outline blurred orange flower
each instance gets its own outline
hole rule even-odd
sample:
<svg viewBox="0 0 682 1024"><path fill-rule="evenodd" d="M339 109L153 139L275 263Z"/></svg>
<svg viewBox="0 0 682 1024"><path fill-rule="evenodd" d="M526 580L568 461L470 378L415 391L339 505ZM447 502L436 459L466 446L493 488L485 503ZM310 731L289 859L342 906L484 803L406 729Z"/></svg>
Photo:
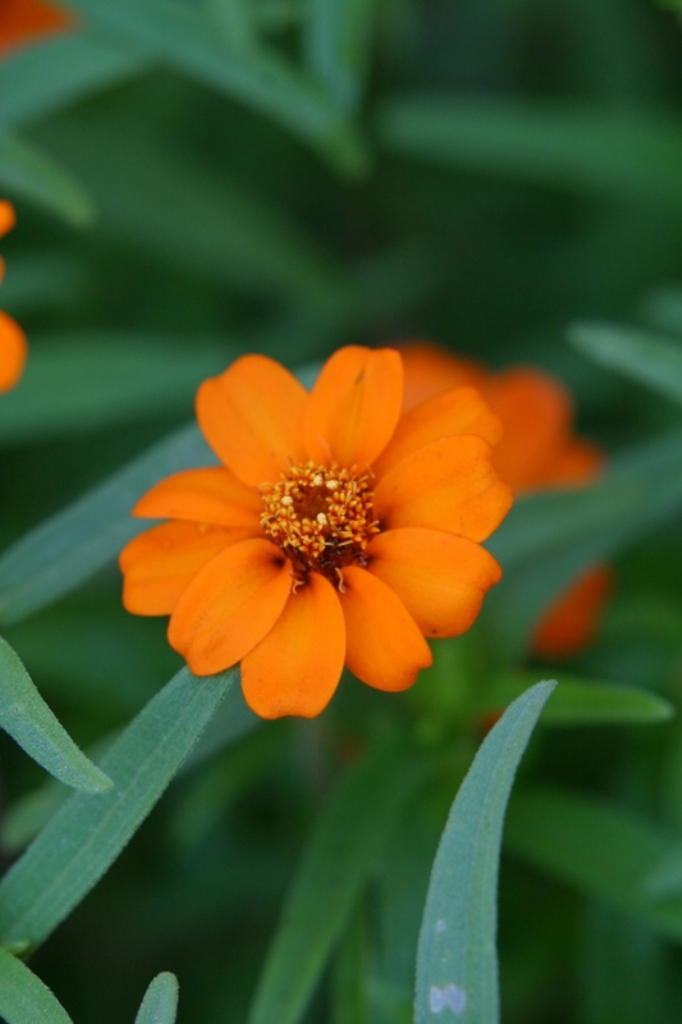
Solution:
<svg viewBox="0 0 682 1024"><path fill-rule="evenodd" d="M433 659L424 637L446 637L463 633L477 617L485 592L501 578L500 567L480 544L498 526L512 504L512 491L492 467L493 446L502 434L501 424L472 387L458 388L416 405L403 415L403 364L398 352L352 346L337 351L324 366L310 394L284 367L262 355L243 356L220 376L204 382L197 395L197 416L204 435L224 466L184 471L157 484L136 504L135 515L171 520L133 539L121 554L126 609L142 615L170 614L169 640L197 675L213 674L241 661L242 685L249 706L262 717L317 716L332 698L345 663L365 684L387 691L404 691Z"/></svg>
<svg viewBox="0 0 682 1024"><path fill-rule="evenodd" d="M16 49L33 42L43 37L73 26L74 20L70 13L44 0L2 0L0 11L0 59Z"/></svg>
<svg viewBox="0 0 682 1024"><path fill-rule="evenodd" d="M6 391L15 385L20 378L26 357L27 349L26 339L19 325L8 315L0 309L0 392ZM4 236L15 224L15 216L13 206L8 202L0 199L0 237ZM5 263L0 257L0 284L4 275Z"/></svg>
<svg viewBox="0 0 682 1024"><path fill-rule="evenodd" d="M455 355L432 342L413 342L400 346L405 368L404 410L408 410L416 404L449 388L466 385L475 386L493 411L499 415L504 426L504 437L495 450L494 463L499 473L517 495L554 487L586 485L597 476L604 463L603 453L590 442L578 438L573 434L574 412L570 396L561 383L534 367L514 367L494 374L475 361ZM537 625L532 640L533 651L542 657L562 657L581 651L593 639L603 608L612 588L612 575L608 566L596 566L586 571L550 607Z"/></svg>

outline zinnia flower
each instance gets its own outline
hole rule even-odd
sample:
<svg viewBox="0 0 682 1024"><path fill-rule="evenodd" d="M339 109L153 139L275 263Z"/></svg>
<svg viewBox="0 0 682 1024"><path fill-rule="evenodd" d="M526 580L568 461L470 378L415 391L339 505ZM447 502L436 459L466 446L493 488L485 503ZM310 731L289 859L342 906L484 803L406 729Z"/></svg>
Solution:
<svg viewBox="0 0 682 1024"><path fill-rule="evenodd" d="M19 325L8 315L0 310L0 392L6 391L15 385L20 377L26 357L27 347L26 339ZM12 205L6 201L0 200L0 238L14 226L15 216ZM0 257L0 284L4 275L4 262Z"/></svg>
<svg viewBox="0 0 682 1024"><path fill-rule="evenodd" d="M41 38L73 26L73 17L69 12L42 0L0 0L0 59L19 47L32 43Z"/></svg>
<svg viewBox="0 0 682 1024"><path fill-rule="evenodd" d="M478 389L491 409L499 415L504 426L504 437L494 452L494 463L499 473L517 495L560 486L574 487L590 483L599 473L605 461L602 452L592 443L576 437L573 431L574 413L570 395L559 382L536 368L521 366L493 374L473 360L458 356L431 342L415 342L400 346L405 368L404 410L408 410L425 399L457 386L472 385ZM596 566L587 570L550 607L536 626L532 639L532 649L542 657L563 657L579 652L591 642L612 586L612 575L608 566Z"/></svg>
<svg viewBox="0 0 682 1024"><path fill-rule="evenodd" d="M220 376L204 382L196 395L200 428L224 466L180 472L153 487L135 506L135 515L171 520L133 539L121 554L126 609L142 615L171 614L168 639L197 675L213 674L241 661L243 691L250 707L262 717L315 716L324 709L336 689L344 664L364 683L385 691L404 691L433 660L425 637L450 637L466 631L478 614L485 593L502 575L497 563L481 544L499 524L512 504L512 492L492 467L493 446L501 437L501 424L472 387L458 388L420 404L402 416L403 364L397 351L350 347L337 351L324 366L310 394L286 369L264 355L243 356Z"/></svg>

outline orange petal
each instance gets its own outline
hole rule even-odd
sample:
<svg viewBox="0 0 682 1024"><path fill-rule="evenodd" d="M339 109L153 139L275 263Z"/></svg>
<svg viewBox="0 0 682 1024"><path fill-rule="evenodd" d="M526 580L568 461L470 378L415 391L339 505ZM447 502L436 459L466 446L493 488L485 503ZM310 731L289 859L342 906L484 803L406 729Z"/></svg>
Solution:
<svg viewBox="0 0 682 1024"><path fill-rule="evenodd" d="M373 462L386 446L394 431L399 418L402 400L403 377L402 362L398 353L392 349L372 350L357 346L349 346L339 350L326 362L310 394L305 415L305 432L308 457L320 465L335 462L346 467L356 464L362 469Z"/></svg>
<svg viewBox="0 0 682 1024"><path fill-rule="evenodd" d="M254 486L267 482L276 482L282 473L286 473L292 463L299 464L305 461L303 441L303 416L308 394L299 382L282 366L266 356L247 355L239 359L222 375L205 381L198 390L196 405L198 421L208 442L219 457L242 482Z"/></svg>
<svg viewBox="0 0 682 1024"><path fill-rule="evenodd" d="M210 675L234 665L254 648L270 631L283 610L291 590L291 566L276 546L261 538L252 538L235 544L218 554L196 575L177 603L170 621L168 635L171 646L185 656L191 670L198 675Z"/></svg>
<svg viewBox="0 0 682 1024"><path fill-rule="evenodd" d="M596 445L588 441L576 440L571 441L556 461L551 477L546 480L546 486L574 486L582 484L587 484L595 480L606 461L603 451Z"/></svg>
<svg viewBox="0 0 682 1024"><path fill-rule="evenodd" d="M478 437L465 435L440 440L422 448L390 470L378 483L374 492L374 512L386 530L401 527L422 527L452 533L478 542L486 539L504 518L514 500L511 488L500 479L492 464L493 449L488 442Z"/></svg>
<svg viewBox="0 0 682 1024"><path fill-rule="evenodd" d="M123 602L127 611L140 615L167 615L173 611L181 595L199 571L225 547L244 539L246 532L242 529L207 528L194 523L172 522L159 525L141 534L128 543L120 554L119 564L124 576Z"/></svg>
<svg viewBox="0 0 682 1024"><path fill-rule="evenodd" d="M243 693L250 708L262 718L273 719L288 715L313 718L322 712L335 692L343 669L346 645L345 624L337 593L329 581L317 573L311 573L305 586L291 595L280 617L265 638L244 657L241 668Z"/></svg>
<svg viewBox="0 0 682 1024"><path fill-rule="evenodd" d="M75 22L73 17L69 12L43 0L3 0L0 24L0 56L4 56L19 46L28 44L45 36L72 26Z"/></svg>
<svg viewBox="0 0 682 1024"><path fill-rule="evenodd" d="M449 637L459 635L469 628L478 616L486 591L501 579L501 570L494 558L482 547L466 539L434 530L414 528L387 531L374 537L367 550L369 572L378 577L396 593L423 633L430 637Z"/></svg>
<svg viewBox="0 0 682 1024"><path fill-rule="evenodd" d="M540 487L551 479L557 463L569 442L573 415L572 403L569 394L561 384L540 371L520 366L498 375L482 389L484 397L501 419L504 426L504 437L496 449L494 460L501 477L517 491Z"/></svg>
<svg viewBox="0 0 682 1024"><path fill-rule="evenodd" d="M0 310L0 392L6 391L17 383L22 373L27 354L27 343L24 333L16 322L4 312Z"/></svg>
<svg viewBox="0 0 682 1024"><path fill-rule="evenodd" d="M252 527L255 532L259 529L261 512L263 508L262 500L256 489L243 484L228 469L211 467L185 471L173 475L155 485L135 506L133 514L141 517L178 519L232 526Z"/></svg>
<svg viewBox="0 0 682 1024"><path fill-rule="evenodd" d="M455 355L443 347L432 342L414 341L397 345L403 360L405 379L404 385L403 410L407 411L424 401L445 391L468 385L478 387L486 379L487 375L483 368L473 360Z"/></svg>
<svg viewBox="0 0 682 1024"><path fill-rule="evenodd" d="M6 200L0 200L0 238L8 232L15 226L16 221L16 217L14 209L11 203Z"/></svg>
<svg viewBox="0 0 682 1024"><path fill-rule="evenodd" d="M538 657L549 658L565 657L578 653L588 646L594 638L606 603L613 589L613 574L608 566L596 566L583 573L550 607L537 625L531 641L532 650Z"/></svg>
<svg viewBox="0 0 682 1024"><path fill-rule="evenodd" d="M432 656L428 646L415 622L397 595L375 575L356 565L343 569L344 591L339 594L346 625L346 664L357 678L375 688L388 691L402 691L413 684L420 670L432 664Z"/></svg>
<svg viewBox="0 0 682 1024"><path fill-rule="evenodd" d="M502 421L490 409L476 389L471 387L463 387L450 390L425 401L403 415L390 442L374 466L374 471L379 478L400 461L420 448L445 437L467 434L483 437L493 446L499 442L503 433Z"/></svg>

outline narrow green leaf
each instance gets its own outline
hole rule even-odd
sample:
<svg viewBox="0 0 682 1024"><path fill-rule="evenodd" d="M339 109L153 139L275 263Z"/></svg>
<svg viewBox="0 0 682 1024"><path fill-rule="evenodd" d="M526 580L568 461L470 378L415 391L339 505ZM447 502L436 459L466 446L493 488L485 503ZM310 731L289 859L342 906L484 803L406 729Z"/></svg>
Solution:
<svg viewBox="0 0 682 1024"><path fill-rule="evenodd" d="M197 426L191 425L163 440L64 510L29 532L0 558L0 622L6 624L18 621L67 593L113 559L129 539L148 527L150 523L131 517L131 509L140 496L153 484L171 473L216 462Z"/></svg>
<svg viewBox="0 0 682 1024"><path fill-rule="evenodd" d="M425 763L402 745L379 746L345 774L315 823L284 905L280 922L269 951L249 1018L250 1024L292 1024L300 1020L333 948L350 918L355 903L389 838L402 808L425 773Z"/></svg>
<svg viewBox="0 0 682 1024"><path fill-rule="evenodd" d="M189 346L156 335L91 331L32 338L31 356L22 379L22 388L8 394L0 405L0 445L72 432L80 432L140 416L151 416L165 411L185 408L187 415L191 414L195 389L205 377L221 371L235 356L235 349L197 339Z"/></svg>
<svg viewBox="0 0 682 1024"><path fill-rule="evenodd" d="M217 40L208 20L204 20L190 5L171 0L119 0L115 5L106 0L70 0L70 5L103 29L114 30L133 42L148 49L150 54L275 120L304 141L316 148L345 173L357 173L366 167L366 152L357 130L314 82L305 79L292 67L274 53L262 52L238 60Z"/></svg>
<svg viewBox="0 0 682 1024"><path fill-rule="evenodd" d="M69 797L69 791L51 778L41 786L23 795L5 807L0 822L0 844L9 853L16 854L28 845ZM247 707L240 686L233 686L219 706L205 730L176 774L177 779L190 773L197 767L210 761L232 744L246 735L263 722ZM97 762L120 736L120 730L116 730L100 739L88 752L91 759Z"/></svg>
<svg viewBox="0 0 682 1024"><path fill-rule="evenodd" d="M638 202L682 213L682 181L677 171L682 161L682 124L678 119L627 111L619 107L509 99L452 100L425 96L386 100L379 109L379 135L390 149L413 157L470 171L509 176L541 184L557 186L622 202Z"/></svg>
<svg viewBox="0 0 682 1024"><path fill-rule="evenodd" d="M156 976L151 983L146 993L135 1020L135 1024L175 1024L177 1012L178 998L178 983L175 975L169 972L163 972Z"/></svg>
<svg viewBox="0 0 682 1024"><path fill-rule="evenodd" d="M99 881L152 809L191 750L229 688L238 681L237 669L212 677L197 678L184 668L153 698L125 730L102 759L101 767L114 782L114 789L97 797L76 794L67 801L0 883L0 942L6 944L21 942L33 947L43 941Z"/></svg>
<svg viewBox="0 0 682 1024"><path fill-rule="evenodd" d="M90 198L81 185L53 160L30 144L4 132L0 132L0 187L11 195L32 201L44 207L76 227L88 227L93 223L95 215L94 207Z"/></svg>
<svg viewBox="0 0 682 1024"><path fill-rule="evenodd" d="M677 401L682 403L682 343L638 328L623 325L593 322L580 322L571 326L568 333L568 340L576 349L600 364L649 387Z"/></svg>
<svg viewBox="0 0 682 1024"><path fill-rule="evenodd" d="M91 33L81 31L77 34L48 38L38 46L34 44L3 57L0 63L0 126L11 127L50 114L62 107L110 85L120 82L147 69L150 64L149 59L130 46L125 47L108 39L101 39Z"/></svg>
<svg viewBox="0 0 682 1024"><path fill-rule="evenodd" d="M613 458L607 472L591 487L578 490L539 494L517 502L505 521L489 541L490 550L505 568L504 580L488 595L483 620L500 656L514 656L520 653L536 621L552 599L590 565L613 556L657 524L676 513L682 506L682 432L676 430Z"/></svg>
<svg viewBox="0 0 682 1024"><path fill-rule="evenodd" d="M72 1024L71 1019L48 987L22 962L0 947L0 1015L7 1024Z"/></svg>
<svg viewBox="0 0 682 1024"><path fill-rule="evenodd" d="M87 793L100 793L112 788L112 781L83 754L61 725L39 693L17 655L4 640L0 637L0 726L39 764L61 782Z"/></svg>
<svg viewBox="0 0 682 1024"><path fill-rule="evenodd" d="M675 708L670 702L650 691L630 686L625 686L582 679L560 672L556 677L558 684L551 701L543 711L541 718L544 725L654 724L668 720L675 715ZM491 712L504 707L526 690L531 684L535 674L528 671L507 670L497 674L481 705L481 712Z"/></svg>
<svg viewBox="0 0 682 1024"><path fill-rule="evenodd" d="M351 112L356 110L361 102L369 70L370 52L376 5L375 0L309 0L304 39L307 61L311 70L324 85L340 107Z"/></svg>
<svg viewBox="0 0 682 1024"><path fill-rule="evenodd" d="M370 971L369 943L365 909L362 903L357 910L343 939L335 960L332 978L331 1005L332 1003L331 1024L371 1024L372 1016L368 991L368 979Z"/></svg>
<svg viewBox="0 0 682 1024"><path fill-rule="evenodd" d="M533 687L511 705L483 743L455 799L435 859L421 929L417 961L415 1024L426 1024L445 1010L461 1018L465 1024L495 1024L499 1019L498 971L496 948L496 911L499 856L505 810L517 768L542 708L556 685L552 682L542 682Z"/></svg>
<svg viewBox="0 0 682 1024"><path fill-rule="evenodd" d="M505 845L514 855L591 896L608 901L661 932L682 942L682 893L662 903L647 887L652 871L668 858L679 852L679 840L656 824L625 808L617 807L597 798L547 789L527 792L512 798L507 818Z"/></svg>

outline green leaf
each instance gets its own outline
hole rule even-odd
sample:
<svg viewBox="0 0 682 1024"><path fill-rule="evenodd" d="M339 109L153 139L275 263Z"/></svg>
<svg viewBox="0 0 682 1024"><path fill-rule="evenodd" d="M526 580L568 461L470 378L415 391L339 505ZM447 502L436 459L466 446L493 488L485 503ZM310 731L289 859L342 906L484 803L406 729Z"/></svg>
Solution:
<svg viewBox="0 0 682 1024"><path fill-rule="evenodd" d="M135 1024L175 1024L177 1012L178 996L178 983L175 975L169 972L163 972L156 976L151 983L146 993L135 1020Z"/></svg>
<svg viewBox="0 0 682 1024"><path fill-rule="evenodd" d="M372 1017L368 992L368 980L370 965L369 944L365 909L362 903L354 916L338 951L333 968L331 1001L332 1005L331 1024L371 1024Z"/></svg>
<svg viewBox="0 0 682 1024"><path fill-rule="evenodd" d="M4 132L0 132L0 187L11 195L37 203L76 227L90 227L94 221L95 213L91 199L81 185L53 160L31 145Z"/></svg>
<svg viewBox="0 0 682 1024"><path fill-rule="evenodd" d="M27 846L68 798L70 792L54 780L48 780L41 786L26 793L5 807L0 822L0 841L6 852L16 854ZM233 686L219 706L205 730L176 774L176 778L184 777L198 767L210 761L227 748L250 732L263 722L246 705L240 687ZM99 739L87 752L92 760L98 761L120 736L120 730L116 730Z"/></svg>
<svg viewBox="0 0 682 1024"><path fill-rule="evenodd" d="M343 776L315 823L284 905L281 919L270 948L249 1017L250 1024L292 1024L300 1020L333 948L350 918L356 901L388 840L403 806L425 774L425 762L401 745L379 745Z"/></svg>
<svg viewBox="0 0 682 1024"><path fill-rule="evenodd" d="M558 684L551 701L543 711L541 718L542 724L559 726L617 724L654 724L667 721L676 714L673 704L653 692L638 688L588 680L562 673L554 674ZM481 704L480 711L491 712L504 707L526 690L531 684L535 674L528 671L507 670L500 673L495 677Z"/></svg>
<svg viewBox="0 0 682 1024"><path fill-rule="evenodd" d="M0 948L0 1015L7 1024L72 1024L71 1019L47 986L23 963L5 950Z"/></svg>
<svg viewBox="0 0 682 1024"><path fill-rule="evenodd" d="M414 1024L426 1024L445 1010L459 1016L467 1024L496 1024L499 1018L498 970L496 948L496 908L499 855L505 811L516 770L541 711L556 684L542 681L533 687L511 705L483 743L454 801L434 863L419 940Z"/></svg>
<svg viewBox="0 0 682 1024"><path fill-rule="evenodd" d="M682 403L682 343L637 328L622 325L594 322L581 322L571 326L568 333L569 342L579 351L600 364L649 387L677 401Z"/></svg>
<svg viewBox="0 0 682 1024"><path fill-rule="evenodd" d="M677 170L682 162L682 122L676 118L633 112L618 107L508 99L453 100L427 96L389 99L379 107L379 135L390 149L413 157L469 171L508 176L544 185L552 185L625 203L637 202L682 214L682 180Z"/></svg>
<svg viewBox="0 0 682 1024"><path fill-rule="evenodd" d="M66 732L39 693L17 655L4 640L0 637L0 725L24 750L31 757L47 771L62 782L87 793L100 793L112 788L112 781L84 755Z"/></svg>
<svg viewBox="0 0 682 1024"><path fill-rule="evenodd" d="M262 52L238 59L214 37L209 20L203 20L190 5L171 0L119 0L115 5L106 0L70 0L70 5L103 29L112 30L146 49L150 54L232 98L271 118L318 150L343 172L356 174L366 167L366 154L358 131L315 83L308 80L273 52Z"/></svg>
<svg viewBox="0 0 682 1024"><path fill-rule="evenodd" d="M109 868L161 796L228 691L239 679L235 669L217 676L197 678L184 668L154 697L125 730L101 760L101 767L114 782L114 789L97 797L75 794L67 801L0 883L0 944L25 943L30 949L43 941L87 894Z"/></svg>
<svg viewBox="0 0 682 1024"><path fill-rule="evenodd" d="M682 895L661 903L647 887L653 870L668 858L679 852L679 840L659 826L648 821L633 811L615 806L597 798L547 789L527 792L512 799L507 818L505 845L514 855L591 896L607 901L678 941L682 941Z"/></svg>
<svg viewBox="0 0 682 1024"><path fill-rule="evenodd" d="M360 106L368 75L370 51L376 8L375 0L312 0L308 5L308 16L305 23L304 41L308 66L341 108L353 112Z"/></svg>
<svg viewBox="0 0 682 1024"><path fill-rule="evenodd" d="M149 59L130 46L125 47L108 39L101 39L91 33L81 31L77 34L48 38L39 45L32 45L5 56L0 63L0 126L11 127L49 114L96 91L124 80L145 70L150 64Z"/></svg>
<svg viewBox="0 0 682 1024"><path fill-rule="evenodd" d="M552 599L590 565L613 556L682 507L682 432L676 430L613 458L607 471L595 485L575 491L546 492L518 501L501 527L486 544L505 569L503 581L487 597L483 620L500 657L516 656L520 653L536 621Z"/></svg>
<svg viewBox="0 0 682 1024"><path fill-rule="evenodd" d="M221 371L235 356L235 349L196 340L182 344L155 335L88 331L32 339L31 356L23 376L21 389L7 394L0 406L0 444L81 432L134 418L184 408L191 415L195 389L205 377Z"/></svg>
<svg viewBox="0 0 682 1024"><path fill-rule="evenodd" d="M157 481L182 469L215 464L216 460L208 448L198 428L193 424L163 440L74 503L25 535L0 558L0 622L6 624L18 621L67 593L117 556L124 544L136 534L149 527L150 523L132 518L131 510L136 501Z"/></svg>

